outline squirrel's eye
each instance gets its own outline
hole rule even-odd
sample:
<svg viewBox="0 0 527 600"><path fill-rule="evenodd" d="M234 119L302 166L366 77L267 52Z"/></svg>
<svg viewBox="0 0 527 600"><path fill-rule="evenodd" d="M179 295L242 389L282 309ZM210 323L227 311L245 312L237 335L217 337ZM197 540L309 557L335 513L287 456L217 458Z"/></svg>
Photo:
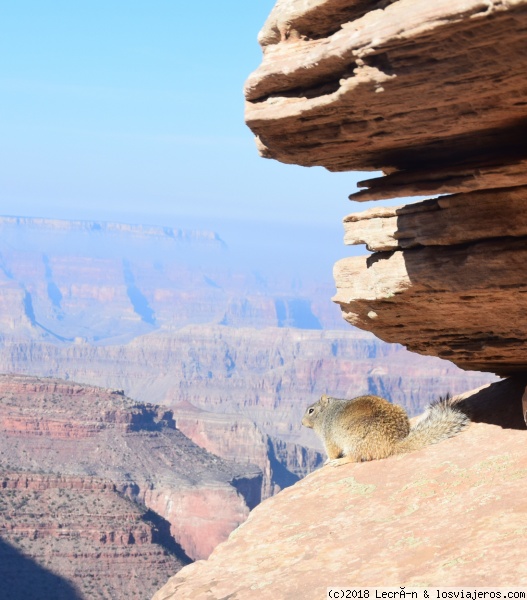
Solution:
<svg viewBox="0 0 527 600"><path fill-rule="evenodd" d="M309 408L308 413L311 414L314 412L314 408Z"/></svg>

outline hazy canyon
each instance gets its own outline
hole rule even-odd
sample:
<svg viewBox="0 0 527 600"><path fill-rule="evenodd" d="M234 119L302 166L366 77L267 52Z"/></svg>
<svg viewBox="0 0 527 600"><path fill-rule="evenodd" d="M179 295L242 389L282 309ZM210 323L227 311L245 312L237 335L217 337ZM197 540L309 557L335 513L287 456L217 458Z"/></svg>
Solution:
<svg viewBox="0 0 527 600"><path fill-rule="evenodd" d="M462 392L492 379L487 375L460 371L450 363L409 353L399 346L384 344L370 334L349 328L330 299L334 291L328 274L322 279L318 272L289 272L273 263L251 271L242 252L232 251L217 233L206 231L191 231L100 222L75 222L7 217L0 219L1 303L0 372L57 377L122 390L136 400L166 404L179 414L189 436L223 457L245 460L247 456L264 471L264 497L302 476L319 464L318 443L310 431L302 431L299 420L306 405L323 392L344 398L367 392L379 393L403 405L413 414L439 394Z"/></svg>
<svg viewBox="0 0 527 600"><path fill-rule="evenodd" d="M103 597L122 584L123 573L130 569L137 575L125 582L130 597L139 597L191 559L204 558L265 498L294 483L321 464L320 446L310 430L301 431L300 419L306 405L323 392L345 397L373 391L405 405L412 414L441 393L466 391L492 379L488 374L464 372L446 361L410 354L402 346L390 345L346 324L330 298L335 291L328 274L322 278L318 270L280 269L274 259L256 269L247 267L248 256L231 249L215 232L108 223L4 217L0 219L0 372L0 409L5 443L0 450L3 484L2 536L16 576L28 568L39 569L46 584L73 586L80 597ZM148 569L143 593L134 585L143 576L137 562ZM112 561L118 561L123 570L110 568Z"/></svg>

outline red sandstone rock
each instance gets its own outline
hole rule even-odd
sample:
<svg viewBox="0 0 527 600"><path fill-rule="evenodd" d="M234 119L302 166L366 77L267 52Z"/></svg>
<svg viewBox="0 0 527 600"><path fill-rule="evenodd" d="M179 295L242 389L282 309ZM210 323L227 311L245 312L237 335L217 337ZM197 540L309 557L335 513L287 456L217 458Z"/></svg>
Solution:
<svg viewBox="0 0 527 600"><path fill-rule="evenodd" d="M414 171L388 172L386 176L358 182L358 187L368 188L350 195L350 199L361 202L365 201L399 197L420 196L439 193L444 194L460 192L469 192L481 189L494 189L498 191L502 188L521 186L527 183L526 167L527 161L519 159L508 162L498 157L497 164L484 164L476 166L460 165L452 165L442 168L431 167Z"/></svg>

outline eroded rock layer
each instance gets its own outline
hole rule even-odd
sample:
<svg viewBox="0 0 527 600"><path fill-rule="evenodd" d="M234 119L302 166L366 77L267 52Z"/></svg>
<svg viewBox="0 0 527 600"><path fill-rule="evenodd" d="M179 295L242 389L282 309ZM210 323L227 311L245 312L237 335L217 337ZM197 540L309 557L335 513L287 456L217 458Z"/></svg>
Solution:
<svg viewBox="0 0 527 600"><path fill-rule="evenodd" d="M433 194L454 194L396 209L383 208L350 215L344 219L346 244L366 244L374 256L344 259L335 265L336 297L346 320L390 342L398 342L417 352L445 357L462 367L508 375L527 370L524 348L527 332L525 320L527 281L524 268L527 244L527 76L527 54L524 41L527 30L527 0L469 0L346 2L339 0L279 0L259 36L264 52L262 64L249 78L246 85L246 118L263 156L306 166L320 165L334 171L381 169L386 175L359 183L364 189L349 197L358 201Z"/></svg>
<svg viewBox="0 0 527 600"><path fill-rule="evenodd" d="M525 370L524 343L527 333L523 315L527 308L527 281L525 274L527 219L527 192L524 186L510 189L479 191L443 197L397 208L382 207L345 217L346 242L352 244L364 243L377 253L370 257L345 258L336 264L334 272L338 290L334 300L340 304L345 317L350 323L374 332L383 339L405 344L411 349L424 354L434 354L452 361L466 369L489 370L505 375Z"/></svg>
<svg viewBox="0 0 527 600"><path fill-rule="evenodd" d="M259 35L265 53L262 64L246 83L247 123L258 137L262 154L287 162L308 166L321 165L336 171L377 169L389 167L404 169L429 166L432 160L436 166L475 161L479 163L509 162L522 154L527 114L525 68L527 58L524 41L527 24L527 2L523 0L441 0L431 3L426 0L399 0L395 2L343 2L339 0L308 2L290 0L278 4Z"/></svg>
<svg viewBox="0 0 527 600"><path fill-rule="evenodd" d="M119 390L110 390L53 379L18 376L0 375L0 470L34 473L61 474L80 478L96 476L112 483L116 492L151 510L166 524L169 533L192 559L204 557L248 516L249 509L259 503L261 491L261 474L256 466L230 463L200 448L178 430L171 411L158 406L136 402L128 398Z"/></svg>
<svg viewBox="0 0 527 600"><path fill-rule="evenodd" d="M181 568L183 562L170 552L172 544L166 544L171 538L148 516L153 514L119 494L112 483L95 477L5 472L0 472L0 573L3 597L15 600L30 598L52 598L60 600L90 600L96 598L123 597L140 600L153 593L166 578Z"/></svg>

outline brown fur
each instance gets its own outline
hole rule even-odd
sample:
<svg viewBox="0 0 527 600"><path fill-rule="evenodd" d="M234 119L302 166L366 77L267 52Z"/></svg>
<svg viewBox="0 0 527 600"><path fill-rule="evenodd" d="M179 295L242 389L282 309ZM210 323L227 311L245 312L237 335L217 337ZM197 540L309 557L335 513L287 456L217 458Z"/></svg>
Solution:
<svg viewBox="0 0 527 600"><path fill-rule="evenodd" d="M402 407L390 403L379 396L368 395L349 400L342 400L325 396L307 409L302 420L304 426L312 428L323 441L328 457L326 463L335 466L349 462L360 462L385 458L392 455L413 451L455 435L469 424L468 418L452 406L448 398L431 406L425 416L412 428L406 412Z"/></svg>

